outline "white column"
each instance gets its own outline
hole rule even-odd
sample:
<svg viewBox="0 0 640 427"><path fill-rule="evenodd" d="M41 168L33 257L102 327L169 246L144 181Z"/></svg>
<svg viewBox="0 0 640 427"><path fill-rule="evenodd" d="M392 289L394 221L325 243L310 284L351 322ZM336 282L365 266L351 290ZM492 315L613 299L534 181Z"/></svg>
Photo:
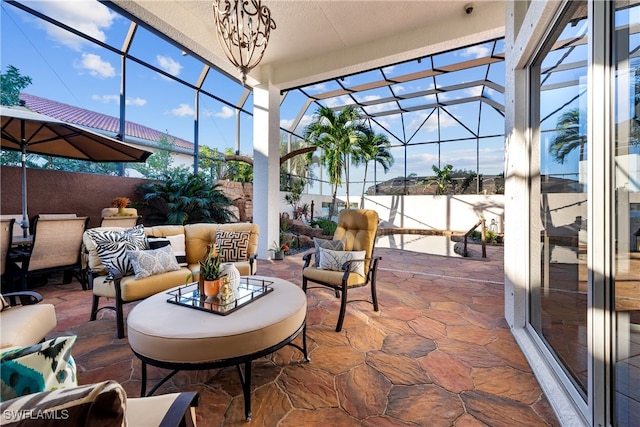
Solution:
<svg viewBox="0 0 640 427"><path fill-rule="evenodd" d="M272 254L269 249L273 242L279 240L279 210L280 206L279 179L279 120L280 97L279 90L272 86L263 85L254 88L254 113L253 118L254 156L253 213L255 223L259 226L260 230L258 249L258 257L262 259L270 258Z"/></svg>

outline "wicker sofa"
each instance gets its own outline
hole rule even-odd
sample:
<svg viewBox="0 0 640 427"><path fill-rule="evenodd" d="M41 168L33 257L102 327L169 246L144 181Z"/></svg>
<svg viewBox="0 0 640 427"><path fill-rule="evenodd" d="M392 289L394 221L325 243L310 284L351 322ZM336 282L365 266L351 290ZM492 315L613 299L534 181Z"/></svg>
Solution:
<svg viewBox="0 0 640 427"><path fill-rule="evenodd" d="M233 246L232 250L246 243L246 252L239 251L246 256L242 259L236 256L232 261L242 275L256 275L257 267L256 259L258 242L259 227L252 223L234 223L224 224L201 223L197 224L143 227L147 238L169 238L184 235L185 263L177 270L169 271L138 279L132 275L112 277L105 267L97 250L97 246L92 233L104 231L124 231L124 228L97 228L86 231L83 240L85 249L87 273L89 286L93 289L93 301L90 320L94 321L100 308L99 303L101 297L114 299L116 315L117 333L119 338L125 337L124 326L123 304L140 300L155 294L186 283L190 274L198 271L199 266L198 262L205 256L208 244L220 246L223 236L227 237L226 245ZM242 236L242 243L233 242L229 245L228 237L235 234Z"/></svg>

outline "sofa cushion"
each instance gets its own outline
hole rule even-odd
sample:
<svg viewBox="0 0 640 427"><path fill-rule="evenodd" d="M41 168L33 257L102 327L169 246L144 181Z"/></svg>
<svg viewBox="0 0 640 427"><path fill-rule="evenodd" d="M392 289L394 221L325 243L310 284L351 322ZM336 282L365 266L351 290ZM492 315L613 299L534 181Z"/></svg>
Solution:
<svg viewBox="0 0 640 427"><path fill-rule="evenodd" d="M320 261L320 248L339 251L344 251L344 240L332 240L317 238L313 238L315 250L315 267L318 268Z"/></svg>
<svg viewBox="0 0 640 427"><path fill-rule="evenodd" d="M216 233L216 241L215 239L216 248L219 254L221 263L239 261L243 261L248 259L248 248L250 232L246 231L232 231L218 230Z"/></svg>
<svg viewBox="0 0 640 427"><path fill-rule="evenodd" d="M342 267L345 262L353 260L364 260L366 256L366 251L337 251L320 248L320 259L319 268L321 269L335 271L342 271ZM354 272L364 277L364 261L360 262L354 262L349 264L350 271Z"/></svg>
<svg viewBox="0 0 640 427"><path fill-rule="evenodd" d="M149 296L186 283L191 272L188 268L181 267L179 270L171 271L156 275L138 279L133 275L123 277L120 282L121 294L122 300L127 302L134 301L149 297ZM116 298L115 285L115 281L108 278L108 276L97 276L93 282L93 294L101 297Z"/></svg>
<svg viewBox="0 0 640 427"><path fill-rule="evenodd" d="M2 401L30 394L49 390L53 390L77 385L76 370L75 364L71 355L71 350L76 341L76 335L66 337L60 337L27 347L16 347L3 350L0 359L1 397Z"/></svg>
<svg viewBox="0 0 640 427"><path fill-rule="evenodd" d="M127 251L127 254L133 267L136 280L170 271L179 270L180 268L172 251L170 246L166 246L156 249Z"/></svg>
<svg viewBox="0 0 640 427"><path fill-rule="evenodd" d="M53 304L41 303L22 306L16 306L1 312L0 317L0 348L11 347L20 347L29 346L39 342L51 331L55 328L57 323L55 309Z"/></svg>
<svg viewBox="0 0 640 427"><path fill-rule="evenodd" d="M125 426L126 398L126 392L119 383L110 380L99 383L44 392L13 399L0 404L0 410L4 416L3 425L15 427L24 426L79 426L98 427ZM37 414L38 418L33 420L33 414ZM7 418L6 414L14 415Z"/></svg>

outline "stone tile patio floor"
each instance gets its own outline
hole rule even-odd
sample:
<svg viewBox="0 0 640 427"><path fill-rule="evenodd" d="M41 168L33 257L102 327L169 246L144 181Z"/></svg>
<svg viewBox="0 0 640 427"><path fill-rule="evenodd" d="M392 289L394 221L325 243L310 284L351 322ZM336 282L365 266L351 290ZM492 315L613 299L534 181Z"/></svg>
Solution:
<svg viewBox="0 0 640 427"><path fill-rule="evenodd" d="M323 289L308 290L307 335L311 362L304 362L300 351L288 346L271 355L254 362L252 372L252 421L244 421L242 390L235 367L205 371L181 372L161 387L158 393L197 389L202 397L196 415L200 426L477 426L534 426L559 425L528 364L512 336L503 315L503 253L501 247L489 247L487 259L436 256L394 249L376 249L376 254L382 256L378 276L379 312L373 312L371 304L360 302L349 304L343 330L339 334L334 331L339 304L333 293ZM132 354L126 339L116 338L114 311L102 310L97 321L89 322L91 291L83 291L78 281L64 286L55 278L36 290L57 307L58 327L49 337L75 334L79 336L73 352L78 369L79 384L85 384L110 379L119 381L130 396L140 396L141 362ZM274 275L301 285L302 253L280 261L258 260L258 272L262 275ZM350 292L351 298L366 298L371 290L367 287ZM168 371L151 367L149 374L152 380L162 378ZM127 304L124 315L135 305Z"/></svg>

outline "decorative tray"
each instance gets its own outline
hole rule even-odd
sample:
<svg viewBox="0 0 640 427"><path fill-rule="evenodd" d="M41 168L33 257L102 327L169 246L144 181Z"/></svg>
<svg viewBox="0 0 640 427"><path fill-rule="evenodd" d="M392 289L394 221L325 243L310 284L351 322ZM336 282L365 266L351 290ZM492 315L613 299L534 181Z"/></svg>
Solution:
<svg viewBox="0 0 640 427"><path fill-rule="evenodd" d="M248 304L273 291L272 282L267 280L248 277L241 277L239 285L231 298L224 299L219 296L213 297L208 297L199 293L197 282L190 283L166 293L172 296L166 302L220 315L227 315Z"/></svg>

